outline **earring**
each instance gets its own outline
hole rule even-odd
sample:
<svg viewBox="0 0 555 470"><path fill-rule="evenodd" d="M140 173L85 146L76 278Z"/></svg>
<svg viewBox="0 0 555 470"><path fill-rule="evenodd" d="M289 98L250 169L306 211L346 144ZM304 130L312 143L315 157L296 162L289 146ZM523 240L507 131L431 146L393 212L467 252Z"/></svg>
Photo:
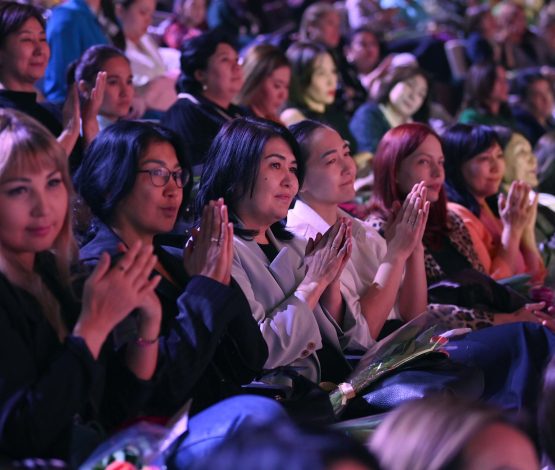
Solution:
<svg viewBox="0 0 555 470"><path fill-rule="evenodd" d="M207 85L205 84L202 85L202 90L205 91L208 89Z"/></svg>

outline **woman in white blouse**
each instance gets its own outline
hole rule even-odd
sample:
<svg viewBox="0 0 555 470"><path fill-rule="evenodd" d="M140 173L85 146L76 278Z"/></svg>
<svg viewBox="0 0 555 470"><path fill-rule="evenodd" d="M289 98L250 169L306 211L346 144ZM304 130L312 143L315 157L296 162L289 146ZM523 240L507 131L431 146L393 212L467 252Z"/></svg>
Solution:
<svg viewBox="0 0 555 470"><path fill-rule="evenodd" d="M373 338L378 338L387 319L410 320L425 310L427 302L427 287L424 266L424 253L422 237L426 223L429 205L426 201L426 190L421 183L415 185L402 207L398 208L395 218L386 230L385 239L367 223L352 218L352 255L341 276L342 286L356 299L352 308L358 310L367 323ZM339 204L352 200L355 195L354 184L356 167L347 142L332 128L315 121L305 121L290 127L300 147L301 154L306 170L304 181L294 208L289 211L287 228L298 236L305 238L314 237L317 232L324 232L340 218L350 216L339 208Z"/></svg>

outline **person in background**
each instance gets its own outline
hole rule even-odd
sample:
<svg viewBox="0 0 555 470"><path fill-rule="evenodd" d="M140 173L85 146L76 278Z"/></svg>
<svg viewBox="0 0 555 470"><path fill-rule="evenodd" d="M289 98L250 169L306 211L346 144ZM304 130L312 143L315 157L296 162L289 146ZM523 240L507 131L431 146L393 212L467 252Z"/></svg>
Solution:
<svg viewBox="0 0 555 470"><path fill-rule="evenodd" d="M174 0L173 13L172 18L167 22L167 26L164 27L163 38L164 43L169 47L179 50L184 42L202 33L206 28L206 0Z"/></svg>
<svg viewBox="0 0 555 470"><path fill-rule="evenodd" d="M161 113L175 103L177 97L175 86L178 70L171 69L169 64L166 64L155 41L147 32L152 20L152 16L156 7L156 0L116 0L116 13L121 23L125 39L125 53L130 62L133 75L133 84L136 90L137 100L143 103L135 103L135 113L137 117L142 117L145 112L152 112L147 117L159 118Z"/></svg>
<svg viewBox="0 0 555 470"><path fill-rule="evenodd" d="M233 104L233 101L242 88L244 81L242 68L238 62L238 55L231 39L218 30L212 30L189 40L183 49L181 57L181 74L177 82L178 100L162 117L161 123L179 134L191 150L191 161L195 166L203 163L210 144L224 123L238 117L248 115L247 111Z"/></svg>
<svg viewBox="0 0 555 470"><path fill-rule="evenodd" d="M258 45L249 49L242 63L245 79L244 84L236 99L237 103L249 109L255 116L279 122L279 114L289 95L289 86L291 78L291 68L286 57L280 49L271 45Z"/></svg>
<svg viewBox="0 0 555 470"><path fill-rule="evenodd" d="M381 465L390 470L409 470L454 469L467 470L476 469L517 468L521 470L534 470L539 468L538 456L531 440L525 433L509 423L497 410L478 403L466 402L451 396L431 396L403 404L388 415L370 439L369 447L376 455Z"/></svg>

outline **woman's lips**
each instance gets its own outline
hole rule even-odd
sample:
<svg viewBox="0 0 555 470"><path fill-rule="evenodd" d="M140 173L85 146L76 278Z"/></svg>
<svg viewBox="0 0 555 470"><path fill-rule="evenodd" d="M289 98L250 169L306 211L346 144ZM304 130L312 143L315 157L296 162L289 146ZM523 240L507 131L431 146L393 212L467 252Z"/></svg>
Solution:
<svg viewBox="0 0 555 470"><path fill-rule="evenodd" d="M52 227L51 223L50 225L37 226L29 227L26 229L28 233L35 237L43 237L49 234L52 228Z"/></svg>

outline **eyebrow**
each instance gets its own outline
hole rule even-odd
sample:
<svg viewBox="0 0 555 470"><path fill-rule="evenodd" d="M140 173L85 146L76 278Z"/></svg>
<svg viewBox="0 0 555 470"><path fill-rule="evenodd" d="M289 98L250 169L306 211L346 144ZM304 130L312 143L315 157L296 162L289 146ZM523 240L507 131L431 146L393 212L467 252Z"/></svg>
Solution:
<svg viewBox="0 0 555 470"><path fill-rule="evenodd" d="M331 154L338 153L336 149L331 149L327 151L326 151L320 155L320 158L324 158ZM349 149L350 149L350 145L346 142L345 141L342 147L342 150Z"/></svg>
<svg viewBox="0 0 555 470"><path fill-rule="evenodd" d="M21 177L12 177L14 178L9 178L4 180L0 182L0 184L5 184L15 182L27 182L25 183L31 182L31 178ZM51 177L57 173L60 173L60 170L56 169L47 175L47 179Z"/></svg>
<svg viewBox="0 0 555 470"><path fill-rule="evenodd" d="M165 161L153 158L148 158L142 162L142 164L153 163L158 164L164 167L167 167L167 165ZM181 168L181 166L179 162L175 165L174 164L174 168Z"/></svg>
<svg viewBox="0 0 555 470"><path fill-rule="evenodd" d="M280 154L276 153L272 153L263 157L264 159L265 160L274 157L278 158L281 160L286 160L286 157ZM297 165L297 161L295 159L292 163L292 164Z"/></svg>

